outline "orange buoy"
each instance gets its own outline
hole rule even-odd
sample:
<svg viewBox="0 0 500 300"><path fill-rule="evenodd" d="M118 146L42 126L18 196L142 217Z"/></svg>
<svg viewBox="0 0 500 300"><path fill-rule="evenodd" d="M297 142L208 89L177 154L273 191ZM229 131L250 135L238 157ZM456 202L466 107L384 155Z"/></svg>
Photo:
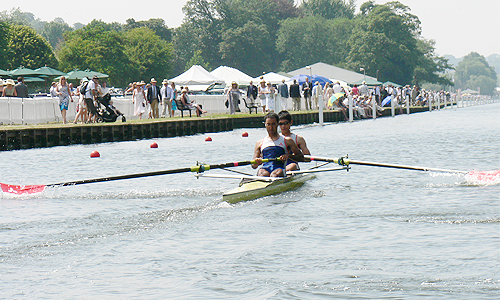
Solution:
<svg viewBox="0 0 500 300"><path fill-rule="evenodd" d="M208 142L213 140L212 139L211 137L210 137L208 137L204 140Z"/></svg>
<svg viewBox="0 0 500 300"><path fill-rule="evenodd" d="M97 151L93 151L90 155L91 158L95 158L100 157L100 153Z"/></svg>
<svg viewBox="0 0 500 300"><path fill-rule="evenodd" d="M243 132L242 135L242 137L248 137L248 132Z"/></svg>
<svg viewBox="0 0 500 300"><path fill-rule="evenodd" d="M150 146L150 148L158 148L158 144L155 142L153 142Z"/></svg>

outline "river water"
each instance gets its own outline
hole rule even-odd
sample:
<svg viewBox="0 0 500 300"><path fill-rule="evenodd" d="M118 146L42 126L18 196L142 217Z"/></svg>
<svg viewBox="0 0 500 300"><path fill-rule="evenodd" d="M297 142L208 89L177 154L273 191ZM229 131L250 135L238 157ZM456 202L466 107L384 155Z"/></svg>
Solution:
<svg viewBox="0 0 500 300"><path fill-rule="evenodd" d="M500 298L500 184L479 185L462 176L352 165L351 171L321 173L297 190L233 205L222 202L222 193L238 184L232 179L194 178L192 174L170 175L49 189L42 193L28 196L0 195L0 299L103 299L318 299L401 298L496 299ZM312 153L320 156L337 157L348 154L351 159L470 171L500 169L500 106L493 104L346 123L292 127L295 132L304 136ZM211 164L251 159L256 141L266 133L264 128L156 140L160 148L150 149L151 140L1 152L0 182L14 184L42 184L192 166L198 161ZM88 157L93 150L100 151L101 158ZM254 172L248 167L239 167L241 171ZM250 133L248 138L241 137L244 131ZM205 142L208 135L214 140Z"/></svg>

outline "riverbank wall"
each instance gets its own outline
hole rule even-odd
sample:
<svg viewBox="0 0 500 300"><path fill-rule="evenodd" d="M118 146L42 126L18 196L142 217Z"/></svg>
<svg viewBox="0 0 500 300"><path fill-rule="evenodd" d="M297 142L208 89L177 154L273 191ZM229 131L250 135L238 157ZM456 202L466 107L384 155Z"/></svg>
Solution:
<svg viewBox="0 0 500 300"><path fill-rule="evenodd" d="M36 126L25 128L0 128L0 151L4 151L47 147L114 142L183 136L233 130L241 128L263 128L263 114L258 114L254 116L238 117L204 118L188 117L171 119L167 118L157 119L141 123L130 123L124 122L89 124L59 124L43 126ZM293 112L294 125L319 123L318 111ZM324 111L324 122L343 122L344 118L340 111ZM412 107L409 113L415 113L428 111L427 107ZM391 116L390 107L382 112L383 117Z"/></svg>

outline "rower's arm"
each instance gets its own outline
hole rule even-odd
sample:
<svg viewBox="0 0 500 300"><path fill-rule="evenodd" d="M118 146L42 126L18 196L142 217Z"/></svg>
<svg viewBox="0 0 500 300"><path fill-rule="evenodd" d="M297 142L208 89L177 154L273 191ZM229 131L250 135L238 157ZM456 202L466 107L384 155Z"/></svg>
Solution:
<svg viewBox="0 0 500 300"><path fill-rule="evenodd" d="M287 149L290 149L293 154L288 154L288 158L289 158L297 162L303 162L304 160L304 155L302 152L291 138L287 137L285 139L285 143L287 147Z"/></svg>
<svg viewBox="0 0 500 300"><path fill-rule="evenodd" d="M262 161L262 154L260 149L262 144L263 140L261 140L257 142L254 150L254 154L253 158L257 163L251 165L253 169L256 169L261 163L262 165L261 159Z"/></svg>
<svg viewBox="0 0 500 300"><path fill-rule="evenodd" d="M302 151L303 155L311 155L311 154L307 146L304 138L300 136L299 135L297 140L298 142L297 147ZM307 162L311 161L308 159L303 160Z"/></svg>

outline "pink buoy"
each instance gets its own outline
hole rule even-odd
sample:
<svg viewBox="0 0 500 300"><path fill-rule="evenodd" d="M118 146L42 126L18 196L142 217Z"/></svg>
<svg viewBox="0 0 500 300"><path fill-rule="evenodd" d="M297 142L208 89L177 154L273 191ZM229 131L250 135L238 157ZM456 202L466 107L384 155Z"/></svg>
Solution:
<svg viewBox="0 0 500 300"><path fill-rule="evenodd" d="M248 135L249 137L248 132L244 132L242 135L242 137L248 137Z"/></svg>
<svg viewBox="0 0 500 300"><path fill-rule="evenodd" d="M211 137L208 137L204 140L208 142L212 141L212 138Z"/></svg>
<svg viewBox="0 0 500 300"><path fill-rule="evenodd" d="M97 151L93 151L90 155L91 158L96 158L100 157L100 153Z"/></svg>
<svg viewBox="0 0 500 300"><path fill-rule="evenodd" d="M150 146L150 148L158 148L158 144L155 142L153 142Z"/></svg>

